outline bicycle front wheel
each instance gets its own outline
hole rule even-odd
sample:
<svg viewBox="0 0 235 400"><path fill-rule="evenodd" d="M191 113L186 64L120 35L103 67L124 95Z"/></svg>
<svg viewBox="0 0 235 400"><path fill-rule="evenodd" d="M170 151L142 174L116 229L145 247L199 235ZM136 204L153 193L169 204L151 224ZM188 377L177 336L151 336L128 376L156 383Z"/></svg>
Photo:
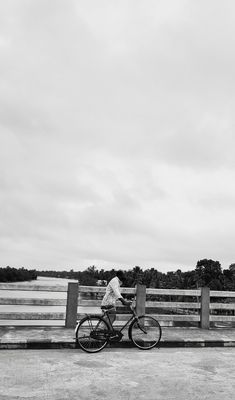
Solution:
<svg viewBox="0 0 235 400"><path fill-rule="evenodd" d="M107 323L102 317L98 316L87 316L81 320L76 330L76 339L81 349L89 353L95 353L101 351L107 345L108 341L109 328Z"/></svg>
<svg viewBox="0 0 235 400"><path fill-rule="evenodd" d="M129 331L130 338L134 345L143 350L147 350L152 348L156 346L160 341L162 332L161 327L158 321L154 318L150 316L140 316L132 322L130 326Z"/></svg>

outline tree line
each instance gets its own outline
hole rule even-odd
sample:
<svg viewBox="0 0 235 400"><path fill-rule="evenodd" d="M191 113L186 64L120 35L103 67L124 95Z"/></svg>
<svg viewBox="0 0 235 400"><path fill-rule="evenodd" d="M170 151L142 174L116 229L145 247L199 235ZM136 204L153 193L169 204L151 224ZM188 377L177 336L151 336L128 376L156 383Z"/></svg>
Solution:
<svg viewBox="0 0 235 400"><path fill-rule="evenodd" d="M183 272L179 269L177 271L161 272L154 268L143 269L138 266L128 270L124 270L126 279L125 280L124 286L129 287L134 287L136 283L141 283L150 288L164 288L171 289L175 288L182 289L192 289L207 286L212 290L235 290L235 264L231 264L228 269L222 269L220 262L209 259L202 259L197 262L195 269L189 271ZM89 267L83 271L77 271L72 269L69 271L56 271L48 270L44 271L30 270L23 268L8 267L0 268L0 282L11 282L31 280L37 279L37 276L56 277L78 280L81 285L95 286L96 284L103 285L107 284L115 275L116 271L114 268L110 270L98 269L94 266Z"/></svg>
<svg viewBox="0 0 235 400"><path fill-rule="evenodd" d="M37 271L35 270L30 270L23 268L19 268L19 269L12 267L7 266L7 267L0 268L0 282L9 282L26 281L33 280L37 279Z"/></svg>
<svg viewBox="0 0 235 400"><path fill-rule="evenodd" d="M175 288L180 289L193 289L205 286L207 286L212 290L235 290L235 263L230 265L228 269L222 270L220 262L209 259L202 259L197 262L195 269L183 273L179 268L177 271L161 272L154 268L144 269L136 265L133 269L124 270L125 276L126 277L124 285L126 287L134 287L136 283L141 283L150 288L164 288L171 289ZM104 285L112 279L115 275L116 269L106 270L102 269L98 269L94 266L91 266L83 271L76 271L72 269L69 271L37 271L37 275L51 277L58 277L78 280L81 285L95 286L96 284Z"/></svg>

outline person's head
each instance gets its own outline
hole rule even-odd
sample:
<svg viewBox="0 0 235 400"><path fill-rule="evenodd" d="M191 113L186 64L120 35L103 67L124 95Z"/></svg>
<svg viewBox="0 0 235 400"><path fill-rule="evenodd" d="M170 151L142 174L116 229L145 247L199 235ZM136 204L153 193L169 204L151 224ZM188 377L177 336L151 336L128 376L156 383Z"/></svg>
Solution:
<svg viewBox="0 0 235 400"><path fill-rule="evenodd" d="M116 275L121 282L123 283L125 279L125 275L123 271L121 270L120 270L116 272Z"/></svg>

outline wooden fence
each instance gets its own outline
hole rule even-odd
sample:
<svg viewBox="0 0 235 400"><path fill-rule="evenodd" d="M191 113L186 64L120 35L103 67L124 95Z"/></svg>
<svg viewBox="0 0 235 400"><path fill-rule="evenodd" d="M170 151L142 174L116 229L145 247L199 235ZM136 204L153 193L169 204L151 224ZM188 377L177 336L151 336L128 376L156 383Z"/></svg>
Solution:
<svg viewBox="0 0 235 400"><path fill-rule="evenodd" d="M41 325L59 322L67 327L74 327L76 320L93 310L92 313L100 313L100 308L101 300L105 292L105 287L80 286L75 282L71 282L66 286L55 286L28 284L8 284L0 283L0 321L8 321L9 325L13 325L22 321L22 325L27 325L27 321L36 321ZM137 285L136 288L122 288L121 290L124 297L136 297L136 306L138 315L145 313L155 316L163 326L173 326L177 325L186 326L198 326L204 329L209 329L209 327L227 323L235 324L235 292L211 291L207 288L191 290L169 289L157 289L147 288L142 285ZM116 325L128 319L126 307L120 305L117 309ZM10 296L3 296L4 291L30 291L34 293L34 297L28 295L24 297ZM41 293L41 298L35 296L35 292ZM58 298L58 292L60 296L63 291L64 298ZM28 311L22 311L23 306ZM8 311L13 308L14 306L14 311ZM50 296L46 295L50 292Z"/></svg>

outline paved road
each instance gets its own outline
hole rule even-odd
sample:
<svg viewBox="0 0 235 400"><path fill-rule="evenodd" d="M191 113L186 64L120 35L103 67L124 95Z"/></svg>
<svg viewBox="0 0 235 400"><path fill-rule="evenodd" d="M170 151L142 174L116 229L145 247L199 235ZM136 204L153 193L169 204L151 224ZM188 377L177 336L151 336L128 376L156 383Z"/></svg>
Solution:
<svg viewBox="0 0 235 400"><path fill-rule="evenodd" d="M88 399L96 400L130 400L135 399L156 400L200 400L233 400L235 390L235 348L173 349L163 349L144 352L136 349L106 350L95 355L84 354L81 350L9 350L0 352L0 400L55 400L77 399L82 400Z"/></svg>

